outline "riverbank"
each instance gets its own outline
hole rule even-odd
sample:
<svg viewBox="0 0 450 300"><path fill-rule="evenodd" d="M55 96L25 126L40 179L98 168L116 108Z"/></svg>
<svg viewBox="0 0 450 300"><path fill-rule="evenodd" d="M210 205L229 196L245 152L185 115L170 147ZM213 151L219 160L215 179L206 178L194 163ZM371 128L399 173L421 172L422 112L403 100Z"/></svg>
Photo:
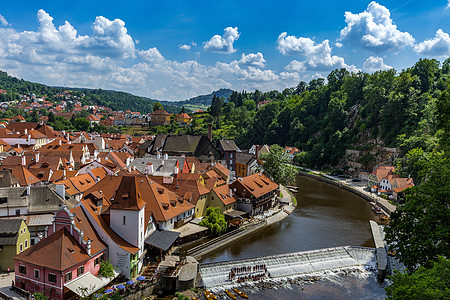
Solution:
<svg viewBox="0 0 450 300"><path fill-rule="evenodd" d="M214 251L227 246L231 243L235 242L248 236L256 233L282 220L292 213L296 206L296 199L284 186L280 185L280 191L283 196L283 198L288 204L278 208L271 209L263 214L262 216L258 216L257 221L241 227L240 228L216 238L205 242L187 251L187 255L193 256L196 260L200 261L202 257Z"/></svg>
<svg viewBox="0 0 450 300"><path fill-rule="evenodd" d="M396 206L392 204L387 200L365 190L366 185L357 184L353 184L352 180L344 179L328 175L318 171L306 169L309 171L307 172L299 170L299 175L313 178L323 182L337 186L353 193L359 196L374 205L378 205L382 209L383 213L389 216L393 212L396 210Z"/></svg>

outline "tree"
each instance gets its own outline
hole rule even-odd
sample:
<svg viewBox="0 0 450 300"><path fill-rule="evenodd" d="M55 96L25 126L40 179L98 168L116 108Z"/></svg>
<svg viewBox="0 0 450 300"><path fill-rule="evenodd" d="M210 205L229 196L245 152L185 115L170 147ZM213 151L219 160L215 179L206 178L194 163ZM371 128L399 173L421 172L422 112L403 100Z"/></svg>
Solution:
<svg viewBox="0 0 450 300"><path fill-rule="evenodd" d="M283 184L284 185L292 183L295 179L296 174L296 168L289 164L290 162L289 158L285 153L283 148L277 145L270 146L270 152L267 154L261 155L261 158L264 162L263 166L265 175L266 174L279 184Z"/></svg>
<svg viewBox="0 0 450 300"><path fill-rule="evenodd" d="M389 279L392 280L392 284L386 287L387 299L397 300L410 299L450 299L450 259L439 256L437 261L434 262L432 268L421 267L415 272L411 274L398 272L397 269Z"/></svg>
<svg viewBox="0 0 450 300"><path fill-rule="evenodd" d="M73 123L73 124L76 129L80 131L86 131L90 128L90 124L88 120L87 119L83 117L79 117L78 119L77 117Z"/></svg>
<svg viewBox="0 0 450 300"><path fill-rule="evenodd" d="M405 203L397 206L396 211L391 214L391 221L390 226L386 227L386 240L391 244L390 248L397 250L399 259L410 271L414 271L420 266L430 267L433 260L436 260L439 255L450 257L450 209L448 209L450 202L450 160L448 155L440 153L434 153L430 159L429 168L424 180L420 186L415 186L405 191Z"/></svg>
<svg viewBox="0 0 450 300"><path fill-rule="evenodd" d="M33 295L34 299L39 300L47 300L48 298L41 292L36 292L38 293L33 293Z"/></svg>
<svg viewBox="0 0 450 300"><path fill-rule="evenodd" d="M179 113L180 114L185 113L185 108L183 105Z"/></svg>
<svg viewBox="0 0 450 300"><path fill-rule="evenodd" d="M214 117L219 118L221 113L221 111L223 104L223 100L214 94L211 104L211 105L209 108L210 114Z"/></svg>
<svg viewBox="0 0 450 300"><path fill-rule="evenodd" d="M210 229L213 234L218 235L219 235L226 232L227 230L227 223L224 216L220 211L221 210L217 207L208 207L206 210L205 215L201 222L200 221L199 225L204 226Z"/></svg>
<svg viewBox="0 0 450 300"><path fill-rule="evenodd" d="M159 110L163 110L163 105L161 103L157 102L155 102L153 106L153 112Z"/></svg>
<svg viewBox="0 0 450 300"><path fill-rule="evenodd" d="M108 260L104 260L106 261L101 262L99 271L99 275L100 275L106 278L109 278L114 276L114 269L110 261Z"/></svg>

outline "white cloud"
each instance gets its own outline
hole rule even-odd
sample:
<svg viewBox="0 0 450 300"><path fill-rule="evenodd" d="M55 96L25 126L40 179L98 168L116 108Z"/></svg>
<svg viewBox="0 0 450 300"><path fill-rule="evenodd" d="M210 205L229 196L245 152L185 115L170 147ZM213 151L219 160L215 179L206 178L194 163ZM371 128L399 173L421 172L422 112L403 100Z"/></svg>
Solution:
<svg viewBox="0 0 450 300"><path fill-rule="evenodd" d="M298 74L294 72L283 72L279 73L264 68L266 61L260 52L242 54L239 59L228 62L216 62L209 66L196 61L177 61L166 58L156 46L145 49L136 49L135 42L128 33L124 22L117 19L112 21L102 17L97 17L91 27L92 31L89 35L82 35L68 22L55 26L53 18L43 10L37 12L39 28L35 31L18 31L10 26L0 28L0 69L18 77L28 80L56 86L96 88L119 90L163 100L180 100L206 93L222 88L231 88L237 90L250 90L257 89L265 91L275 89L280 90L298 84ZM230 28L223 37L228 42L223 51L235 51L232 47L239 34L236 29ZM194 42L185 45L196 47Z"/></svg>
<svg viewBox="0 0 450 300"><path fill-rule="evenodd" d="M343 44L339 42L336 42L335 45L338 49L339 48L343 47Z"/></svg>
<svg viewBox="0 0 450 300"><path fill-rule="evenodd" d="M447 8L450 8L450 0L448 0Z"/></svg>
<svg viewBox="0 0 450 300"><path fill-rule="evenodd" d="M179 49L184 50L190 50L191 48L191 46L190 45L182 44L184 45L179 45Z"/></svg>
<svg viewBox="0 0 450 300"><path fill-rule="evenodd" d="M348 41L350 44L364 48L375 52L392 51L396 52L408 46L412 46L415 40L408 32L400 32L390 17L390 10L374 1L372 1L364 12L358 14L354 14L350 12L345 12L345 19L347 26L340 33L340 39Z"/></svg>
<svg viewBox="0 0 450 300"><path fill-rule="evenodd" d="M318 44L308 38L291 36L287 36L286 31L277 38L278 50L284 55L292 55L297 54L307 57L304 61L293 60L284 68L289 71L300 71L311 70L326 71L338 68L345 68L351 71L357 71L356 67L345 63L344 58L337 56L331 54L332 50L327 39Z"/></svg>
<svg viewBox="0 0 450 300"><path fill-rule="evenodd" d="M8 23L6 19L0 14L0 26L8 26Z"/></svg>
<svg viewBox="0 0 450 300"><path fill-rule="evenodd" d="M391 66L384 64L383 58L381 57L377 57L371 56L367 58L363 65L364 70L371 73L380 70L387 70L392 68Z"/></svg>
<svg viewBox="0 0 450 300"><path fill-rule="evenodd" d="M250 53L247 55L244 54L246 53L242 53L241 58L239 61L239 64L249 66L254 66L262 68L264 68L266 60L263 58L263 54L259 52L257 53Z"/></svg>
<svg viewBox="0 0 450 300"><path fill-rule="evenodd" d="M204 50L213 52L230 54L236 52L236 51L233 47L234 42L239 38L240 34L237 27L228 27L224 29L223 36L218 35L214 35L210 40L204 43Z"/></svg>
<svg viewBox="0 0 450 300"><path fill-rule="evenodd" d="M438 29L433 39L426 40L414 46L415 52L421 55L431 56L436 57L450 57L450 38L449 34L444 32L442 29Z"/></svg>

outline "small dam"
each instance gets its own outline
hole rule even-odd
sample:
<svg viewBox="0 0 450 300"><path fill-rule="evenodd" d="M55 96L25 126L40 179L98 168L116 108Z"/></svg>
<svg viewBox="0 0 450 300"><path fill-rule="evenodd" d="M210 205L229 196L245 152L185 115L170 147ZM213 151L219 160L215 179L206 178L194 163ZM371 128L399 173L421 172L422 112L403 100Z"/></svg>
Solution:
<svg viewBox="0 0 450 300"><path fill-rule="evenodd" d="M201 277L201 281L199 285L208 288L219 288L230 285L237 285L237 280L230 280L230 271L234 268L251 267L248 269L252 270L253 266L264 265L266 269L267 279L273 279L313 274L318 272L358 267L372 270L376 270L377 264L376 249L363 247L348 246L339 247L300 252L284 254L248 259L209 263L200 264L199 271ZM248 275L251 275L251 270Z"/></svg>

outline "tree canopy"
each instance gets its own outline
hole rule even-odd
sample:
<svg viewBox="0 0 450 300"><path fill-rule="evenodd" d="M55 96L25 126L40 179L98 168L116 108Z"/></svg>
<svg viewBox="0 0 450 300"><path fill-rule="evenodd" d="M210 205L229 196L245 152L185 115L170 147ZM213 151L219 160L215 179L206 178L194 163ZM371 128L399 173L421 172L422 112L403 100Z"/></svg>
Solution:
<svg viewBox="0 0 450 300"><path fill-rule="evenodd" d="M268 154L261 155L261 158L264 162L263 166L264 172L276 182L283 185L290 184L294 181L297 174L296 168L289 164L290 160L283 148L277 145L272 145Z"/></svg>
<svg viewBox="0 0 450 300"><path fill-rule="evenodd" d="M199 225L204 226L210 229L213 234L218 235L219 235L226 232L228 227L227 228L227 223L224 216L220 211L221 210L217 207L208 207L202 220L199 224Z"/></svg>

